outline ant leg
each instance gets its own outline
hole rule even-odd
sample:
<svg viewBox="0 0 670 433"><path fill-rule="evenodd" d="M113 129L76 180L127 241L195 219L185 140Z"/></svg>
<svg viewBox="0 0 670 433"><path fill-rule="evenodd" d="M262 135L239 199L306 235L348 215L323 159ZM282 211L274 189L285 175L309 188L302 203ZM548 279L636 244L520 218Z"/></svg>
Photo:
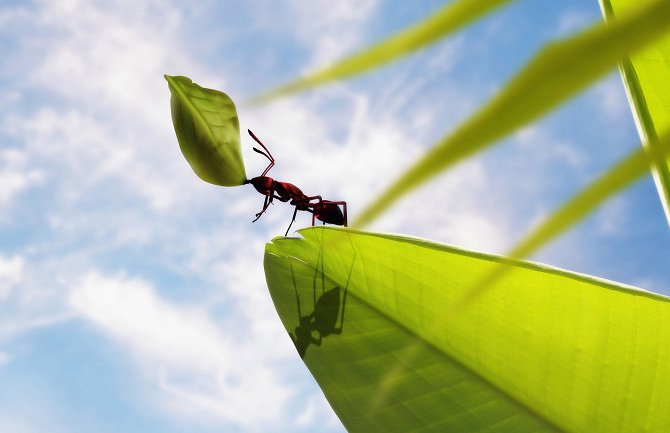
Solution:
<svg viewBox="0 0 670 433"><path fill-rule="evenodd" d="M317 207L317 206L321 207L324 203L324 201L320 195L318 195L314 196L306 197L307 206L313 208ZM315 224L315 215L313 211L310 211L313 213L312 220L312 226L316 225ZM313 200L318 200L318 202L316 203L309 203ZM323 225L325 225L325 222L323 222Z"/></svg>
<svg viewBox="0 0 670 433"><path fill-rule="evenodd" d="M270 203L270 198L269 196L265 196L264 204L262 210L255 215L257 217L251 222L256 222L262 215L267 209Z"/></svg>
<svg viewBox="0 0 670 433"><path fill-rule="evenodd" d="M322 204L323 202L322 197L319 195L314 196L306 197L306 200L309 205L310 200L318 199L319 204Z"/></svg>
<svg viewBox="0 0 670 433"><path fill-rule="evenodd" d="M285 238L287 236L289 231L291 227L291 226L295 220L298 209L296 205L291 223L289 225L285 234Z"/></svg>
<svg viewBox="0 0 670 433"><path fill-rule="evenodd" d="M260 212L255 215L257 217L251 222L254 222L258 220L262 214L266 211L270 204L273 204L273 197L274 196L270 195L269 196L265 196L265 199L263 208Z"/></svg>

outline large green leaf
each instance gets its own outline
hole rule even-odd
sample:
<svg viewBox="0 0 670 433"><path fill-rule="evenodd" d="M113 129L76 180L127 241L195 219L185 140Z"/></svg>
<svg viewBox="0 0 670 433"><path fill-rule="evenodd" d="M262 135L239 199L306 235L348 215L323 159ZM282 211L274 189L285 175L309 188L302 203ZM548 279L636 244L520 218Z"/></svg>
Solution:
<svg viewBox="0 0 670 433"><path fill-rule="evenodd" d="M354 224L360 226L368 224L404 195L449 167L511 133L520 127L534 120L573 96L613 68L622 57L640 50L656 40L670 30L670 0L655 0L648 2L608 25L599 24L580 34L547 46L525 67L491 100L453 132L444 138L394 182L363 211Z"/></svg>
<svg viewBox="0 0 670 433"><path fill-rule="evenodd" d="M171 94L171 109L173 124L182 153L196 174L204 181L221 186L239 186L247 179L241 153L240 142L239 123L234 103L225 93L215 90L204 88L194 83L186 76L166 76Z"/></svg>
<svg viewBox="0 0 670 433"><path fill-rule="evenodd" d="M663 296L589 277L529 263L507 261L498 257L461 250L422 240L341 229L315 227L300 231L304 239L278 238L266 246L265 269L269 290L281 319L334 410L350 432L607 432L670 432L670 333L670 301ZM490 290L457 315L448 315L452 307L483 274L497 267L502 260L511 271Z"/></svg>
<svg viewBox="0 0 670 433"><path fill-rule="evenodd" d="M638 128L639 133L645 145L652 146L659 131L667 130L670 126L670 37L665 37L646 49L630 58L625 59L620 63L620 68L631 104ZM666 215L670 221L670 171L668 167L670 161L666 158L656 164L654 175ZM631 8L638 4L641 0L600 0L603 11L608 21L614 20L618 17L630 13Z"/></svg>
<svg viewBox="0 0 670 433"><path fill-rule="evenodd" d="M255 99L256 102L270 99L362 73L404 56L431 44L512 0L457 0L448 4L426 19L373 45L322 70L282 86Z"/></svg>

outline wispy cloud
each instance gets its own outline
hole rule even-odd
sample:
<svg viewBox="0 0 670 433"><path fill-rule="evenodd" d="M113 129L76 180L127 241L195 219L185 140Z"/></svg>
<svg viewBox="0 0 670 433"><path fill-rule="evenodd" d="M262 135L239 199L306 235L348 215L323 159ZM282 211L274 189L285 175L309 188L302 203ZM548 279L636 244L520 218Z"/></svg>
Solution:
<svg viewBox="0 0 670 433"><path fill-rule="evenodd" d="M340 422L334 414L326 401L322 397L321 395L316 394L307 398L307 401L302 412L296 417L295 424L302 427L318 424L333 428L338 426Z"/></svg>
<svg viewBox="0 0 670 433"><path fill-rule="evenodd" d="M567 35L583 29L593 22L593 15L583 10L568 10L560 15L558 22L557 29L558 36L565 36Z"/></svg>
<svg viewBox="0 0 670 433"><path fill-rule="evenodd" d="M288 397L292 394L289 386L282 382L278 374L258 351L263 345L247 333L245 324L228 318L223 324L216 324L202 308L177 306L161 298L149 283L121 276L110 277L92 273L83 277L80 284L71 291L70 302L73 309L130 352L149 381L159 385L169 400L160 403L174 411L178 408L186 415L209 416L242 425L259 427L280 419Z"/></svg>
<svg viewBox="0 0 670 433"><path fill-rule="evenodd" d="M294 19L298 20L299 25L293 26L303 44L309 49L312 57L307 64L309 69L318 68L336 60L360 45L361 39L366 37L366 26L379 4L379 0L347 0L335 2L324 0L305 2L291 0L287 2Z"/></svg>
<svg viewBox="0 0 670 433"><path fill-rule="evenodd" d="M23 274L23 258L20 256L14 256L10 258L5 258L0 255L0 301L7 297L14 286L22 280Z"/></svg>
<svg viewBox="0 0 670 433"><path fill-rule="evenodd" d="M32 186L38 184L43 178L42 172L38 169L30 168L26 154L18 150L11 149L0 152L0 184L2 187L0 190L0 211L7 212L20 194Z"/></svg>

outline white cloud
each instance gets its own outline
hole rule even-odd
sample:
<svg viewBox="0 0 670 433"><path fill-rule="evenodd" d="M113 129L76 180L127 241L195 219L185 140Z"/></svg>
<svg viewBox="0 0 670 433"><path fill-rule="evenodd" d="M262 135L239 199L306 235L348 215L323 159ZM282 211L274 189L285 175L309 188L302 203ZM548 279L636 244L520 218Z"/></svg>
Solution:
<svg viewBox="0 0 670 433"><path fill-rule="evenodd" d="M178 306L162 299L147 282L123 277L108 277L91 272L70 293L71 306L83 318L93 324L128 350L139 364L146 377L162 389L162 405L185 416L208 417L246 426L258 427L280 419L287 400L292 393L291 388L278 380L282 376L258 350L262 343L255 340L249 332L246 319L226 318L224 326L217 326L202 308Z"/></svg>
<svg viewBox="0 0 670 433"><path fill-rule="evenodd" d="M34 15L22 16L24 27L41 31L28 33L22 39L22 56L13 60L17 63L26 65L27 76L22 77L22 90L40 90L55 100L38 108L32 113L7 115L4 120L5 128L28 147L31 165L39 164L51 170L50 186L71 200L90 192L85 188L97 188L102 181L115 181L156 209L167 209L183 199L183 181L192 175L183 165L170 123L167 86L162 74L178 71L207 78L208 74L199 69L200 62L190 58L180 39L181 16L177 8L160 7L152 2L131 2L123 0L101 3L73 0L65 2L39 1Z"/></svg>
<svg viewBox="0 0 670 433"><path fill-rule="evenodd" d="M298 0L289 0L287 4L290 8L292 17L291 24L301 41L308 47L312 54L312 58L307 69L321 68L345 55L354 48L359 46L361 39L365 37L365 31L368 23L378 6L379 0L346 0L335 2L324 0L305 2Z"/></svg>
<svg viewBox="0 0 670 433"><path fill-rule="evenodd" d="M610 238L621 238L625 233L626 227L630 226L630 207L632 205L625 195L620 195L611 199L602 206L595 214L597 228L601 234Z"/></svg>
<svg viewBox="0 0 670 433"><path fill-rule="evenodd" d="M10 258L5 258L0 255L0 302L9 295L12 288L22 280L24 268L24 259L20 256L14 256Z"/></svg>
<svg viewBox="0 0 670 433"><path fill-rule="evenodd" d="M501 193L490 178L481 159L475 159L462 164L445 174L430 182L396 205L392 211L384 215L374 225L375 229L399 233L411 233L416 236L436 240L464 248L500 253L510 246L511 237L510 233L509 210L498 206ZM439 220L439 224L434 223Z"/></svg>
<svg viewBox="0 0 670 433"><path fill-rule="evenodd" d="M557 29L558 36L566 36L581 30L591 23L593 19L592 15L583 10L569 10L569 11L562 13L559 18Z"/></svg>
<svg viewBox="0 0 670 433"><path fill-rule="evenodd" d="M4 150L0 152L0 185L3 185L0 189L0 210L6 211L13 203L16 198L23 192L27 190L32 186L38 184L43 178L41 171L33 168L28 163L26 154L19 150Z"/></svg>
<svg viewBox="0 0 670 433"><path fill-rule="evenodd" d="M597 109L599 109L600 113L604 114L606 119L615 122L630 122L631 117L631 113L622 82L618 73L615 73L595 86L592 91L596 102Z"/></svg>
<svg viewBox="0 0 670 433"><path fill-rule="evenodd" d="M318 425L332 429L336 428L341 426L340 421L334 413L326 400L324 399L322 394L313 394L307 398L307 402L304 406L303 411L296 417L295 422L296 426L300 427L304 427L312 425Z"/></svg>
<svg viewBox="0 0 670 433"><path fill-rule="evenodd" d="M585 162L585 157L579 150L569 143L560 140L556 138L543 127L535 125L531 125L520 130L514 135L515 143L522 148L533 151L534 164L540 164L544 165L550 163L554 165L559 162L568 164L571 168L578 168L583 166ZM542 157L541 160L536 157Z"/></svg>
<svg viewBox="0 0 670 433"><path fill-rule="evenodd" d="M9 340L18 338L38 329L47 328L71 319L72 315L63 304L63 281L67 279L64 274L68 272L61 268L69 261L56 258L53 262L34 260L26 250L25 254L17 254L10 257L0 256L0 343Z"/></svg>

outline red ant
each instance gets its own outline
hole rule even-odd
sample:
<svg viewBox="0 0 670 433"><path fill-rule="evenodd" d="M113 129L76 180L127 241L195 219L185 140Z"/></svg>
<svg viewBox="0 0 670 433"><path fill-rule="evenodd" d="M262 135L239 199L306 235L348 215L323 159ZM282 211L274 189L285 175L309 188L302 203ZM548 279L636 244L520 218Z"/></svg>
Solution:
<svg viewBox="0 0 670 433"><path fill-rule="evenodd" d="M253 146L254 151L268 158L270 163L260 176L245 180L244 184L252 184L257 191L265 197L263 209L255 215L253 222L257 221L272 203L275 198L283 202L288 202L295 207L292 220L285 234L287 236L291 226L295 220L298 209L312 213L312 225L316 224L315 219L331 224L347 226L347 205L345 201L335 201L323 200L321 196L307 196L296 186L290 183L277 181L266 175L274 165L275 161L268 149L254 134L251 130L247 130L249 134L265 151L265 152ZM344 213L340 210L339 205L342 205Z"/></svg>

